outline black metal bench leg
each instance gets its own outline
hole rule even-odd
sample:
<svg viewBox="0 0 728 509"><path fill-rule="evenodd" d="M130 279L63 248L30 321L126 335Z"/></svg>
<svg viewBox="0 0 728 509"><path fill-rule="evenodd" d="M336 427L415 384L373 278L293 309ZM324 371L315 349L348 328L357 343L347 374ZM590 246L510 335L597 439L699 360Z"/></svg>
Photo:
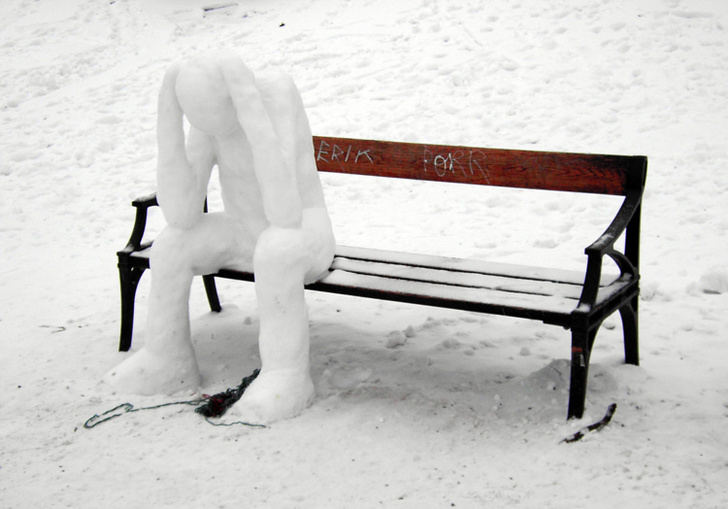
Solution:
<svg viewBox="0 0 728 509"><path fill-rule="evenodd" d="M630 303L619 309L623 326L625 358L625 362L629 364L639 365L639 352L638 329L638 299L634 298Z"/></svg>
<svg viewBox="0 0 728 509"><path fill-rule="evenodd" d="M592 331L584 331L572 330L572 345L571 368L568 411L567 415L567 419L576 418L581 418L584 412L590 354L597 331L599 327L595 327Z"/></svg>
<svg viewBox="0 0 728 509"><path fill-rule="evenodd" d="M145 267L123 265L119 264L120 285L121 295L121 326L119 346L119 351L127 351L131 348L133 327L135 294L140 279L145 270Z"/></svg>
<svg viewBox="0 0 728 509"><path fill-rule="evenodd" d="M213 275L203 275L203 281L207 297L212 312L221 312L221 307L216 288L215 280Z"/></svg>

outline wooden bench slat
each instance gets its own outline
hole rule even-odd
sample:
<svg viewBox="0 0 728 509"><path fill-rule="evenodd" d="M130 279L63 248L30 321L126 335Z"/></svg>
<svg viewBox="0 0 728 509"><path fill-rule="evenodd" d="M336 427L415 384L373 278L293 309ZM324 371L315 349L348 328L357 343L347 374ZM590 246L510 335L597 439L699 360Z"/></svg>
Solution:
<svg viewBox="0 0 728 509"><path fill-rule="evenodd" d="M580 292L570 289L565 285L532 283L531 285L514 283L509 287L497 287L463 286L446 281L438 281L438 275L430 269L423 270L410 267L411 271L400 267L388 268L395 272L376 274L377 267L370 266L371 272L359 272L336 268L327 276L320 280L324 285L350 289L362 288L378 292L385 295L408 295L424 299L435 299L477 304L512 309L529 309L535 312L541 310L551 313L569 315L577 306ZM604 302L630 284L631 280L618 280L601 289L597 301L597 305ZM399 297L393 300L409 301Z"/></svg>
<svg viewBox="0 0 728 509"><path fill-rule="evenodd" d="M581 288L573 284L549 281L527 280L516 279L511 277L426 267L367 261L337 257L333 260L332 269L367 275L375 275L388 278L438 283L452 286L477 288L535 295L560 297L578 300L581 294Z"/></svg>
<svg viewBox="0 0 728 509"><path fill-rule="evenodd" d="M352 259L374 261L463 272L533 280L538 281L548 281L582 286L584 282L584 272L552 268L528 266L487 261L475 259L469 259L403 252L338 245L336 249L336 256ZM618 275L607 273L602 275L600 286L606 286L612 283L617 279Z"/></svg>
<svg viewBox="0 0 728 509"><path fill-rule="evenodd" d="M426 145L411 143L314 136L314 147L317 167L319 171L426 180L537 189L620 195L625 195L630 187L641 185L645 162L644 156L631 156L496 149L442 145Z"/></svg>
<svg viewBox="0 0 728 509"><path fill-rule="evenodd" d="M434 299L462 304L462 308L471 309L470 303L498 308L530 310L529 316L535 315L539 311L566 316L576 307L580 293L580 287L572 283L543 280L527 280L504 276L408 265L367 261L345 258L337 255L333 263L331 272L318 282L310 285L311 290L325 287L327 291L337 290L341 293L356 294L356 288L376 292L377 297L406 302ZM629 283L612 279L611 283L602 286L597 303L604 301ZM253 281L253 275L242 271L222 268L218 274L228 278ZM132 253L131 258L141 260L147 267L151 248ZM387 251L376 250L378 255L383 256ZM460 259L452 258L450 264L455 264ZM440 258L422 255L423 258ZM495 264L502 267L510 267L504 264ZM474 260L461 260L468 263Z"/></svg>
<svg viewBox="0 0 728 509"><path fill-rule="evenodd" d="M424 280L430 277L439 277L438 281L463 286L478 286L524 293L541 293L548 294L548 285L539 286L539 282L544 283L554 283L556 288L563 287L557 294L578 298L583 284L584 272L509 264L472 259L466 259L365 248L352 247L339 245L336 249L336 253L332 268L339 268L353 272L366 272L397 278L396 271L404 268L415 269L432 269L433 272L422 271L418 277L412 277L418 271L411 272L410 278ZM605 288L617 280L618 274L604 274L599 285ZM131 257L148 259L152 248L147 248L133 253ZM362 265L357 265L357 261L362 263L371 262L381 262L381 267L371 266L371 272ZM477 284L473 284L473 277L479 278ZM393 267L390 272L385 266Z"/></svg>
<svg viewBox="0 0 728 509"><path fill-rule="evenodd" d="M420 281L394 279L375 275L355 273L337 269L321 280L322 284L352 289L358 288L376 291L380 298L387 295L398 296L395 300L409 301L404 296L418 297L429 300L445 300L453 302L473 303L506 308L519 308L567 315L575 308L575 300L562 297L520 294L482 288L463 287Z"/></svg>

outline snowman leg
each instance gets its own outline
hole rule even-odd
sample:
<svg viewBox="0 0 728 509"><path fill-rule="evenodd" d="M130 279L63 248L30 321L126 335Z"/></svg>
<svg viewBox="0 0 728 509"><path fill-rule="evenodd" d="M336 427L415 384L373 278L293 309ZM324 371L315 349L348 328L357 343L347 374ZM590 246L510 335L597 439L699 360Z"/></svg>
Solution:
<svg viewBox="0 0 728 509"><path fill-rule="evenodd" d="M247 256L249 266L252 255L252 246L247 251L236 232L237 225L224 214L206 214L191 230L184 230L168 227L155 239L150 260L151 270L151 288L147 321L143 347L107 374L104 380L123 391L144 394L172 394L183 390L188 391L198 389L200 377L191 337L189 317L189 299L191 282L194 275L213 273L221 267L230 263L242 264Z"/></svg>

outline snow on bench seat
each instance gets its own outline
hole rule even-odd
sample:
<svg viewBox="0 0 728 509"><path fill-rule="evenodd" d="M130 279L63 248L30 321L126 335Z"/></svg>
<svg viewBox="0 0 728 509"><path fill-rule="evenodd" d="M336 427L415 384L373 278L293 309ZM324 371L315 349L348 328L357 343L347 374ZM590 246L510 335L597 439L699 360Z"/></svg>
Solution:
<svg viewBox="0 0 728 509"><path fill-rule="evenodd" d="M577 307L583 285L583 272L500 263L358 247L337 246L336 254L327 276L307 287L313 290L324 290L344 294L368 296L407 302L423 303L430 301L457 308L514 314L503 310L521 309L529 317L540 317L546 321L549 314L566 316ZM615 275L602 275L597 303L602 302L623 288L630 281L622 281ZM228 277L252 281L253 274L230 268L222 268L218 274ZM149 259L151 248L134 252L133 257Z"/></svg>
<svg viewBox="0 0 728 509"><path fill-rule="evenodd" d="M518 279L528 279L566 283L582 286L584 282L584 271L576 271L492 262L475 259L469 259L422 254L338 245L336 249L336 257L360 260L379 261L409 266L424 267L478 274L490 274L502 276L508 276ZM614 274L603 274L601 280L601 286L606 286L614 282L619 276Z"/></svg>
<svg viewBox="0 0 728 509"><path fill-rule="evenodd" d="M496 312L501 309L502 314L520 314L504 311L518 309L523 310L522 314L533 317L540 316L547 322L549 314L568 315L577 307L583 284L583 273L562 270L542 269L467 259L462 259L339 246L329 274L311 287L323 286L325 290L362 295L357 289L370 290L373 296L406 302L441 302L449 307ZM598 301L605 300L629 283L612 276L603 278Z"/></svg>

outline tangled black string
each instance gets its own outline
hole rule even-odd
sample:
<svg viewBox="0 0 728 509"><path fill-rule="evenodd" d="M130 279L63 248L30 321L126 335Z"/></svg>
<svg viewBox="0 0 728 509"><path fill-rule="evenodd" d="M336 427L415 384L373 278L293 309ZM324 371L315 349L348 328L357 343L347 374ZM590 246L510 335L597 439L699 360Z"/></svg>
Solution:
<svg viewBox="0 0 728 509"><path fill-rule="evenodd" d="M95 414L84 423L84 428L90 429L103 423L128 413L157 409L170 406L183 405L196 406L195 412L201 414L209 424L216 426L226 426L241 425L264 428L264 425L238 421L223 423L210 420L210 418L221 417L227 410L231 406L240 399L247 388L259 374L260 370L256 369L252 374L242 379L241 383L236 387L227 389L226 391L209 396L192 400L171 402L145 407L135 408L133 404L126 402L100 414Z"/></svg>

